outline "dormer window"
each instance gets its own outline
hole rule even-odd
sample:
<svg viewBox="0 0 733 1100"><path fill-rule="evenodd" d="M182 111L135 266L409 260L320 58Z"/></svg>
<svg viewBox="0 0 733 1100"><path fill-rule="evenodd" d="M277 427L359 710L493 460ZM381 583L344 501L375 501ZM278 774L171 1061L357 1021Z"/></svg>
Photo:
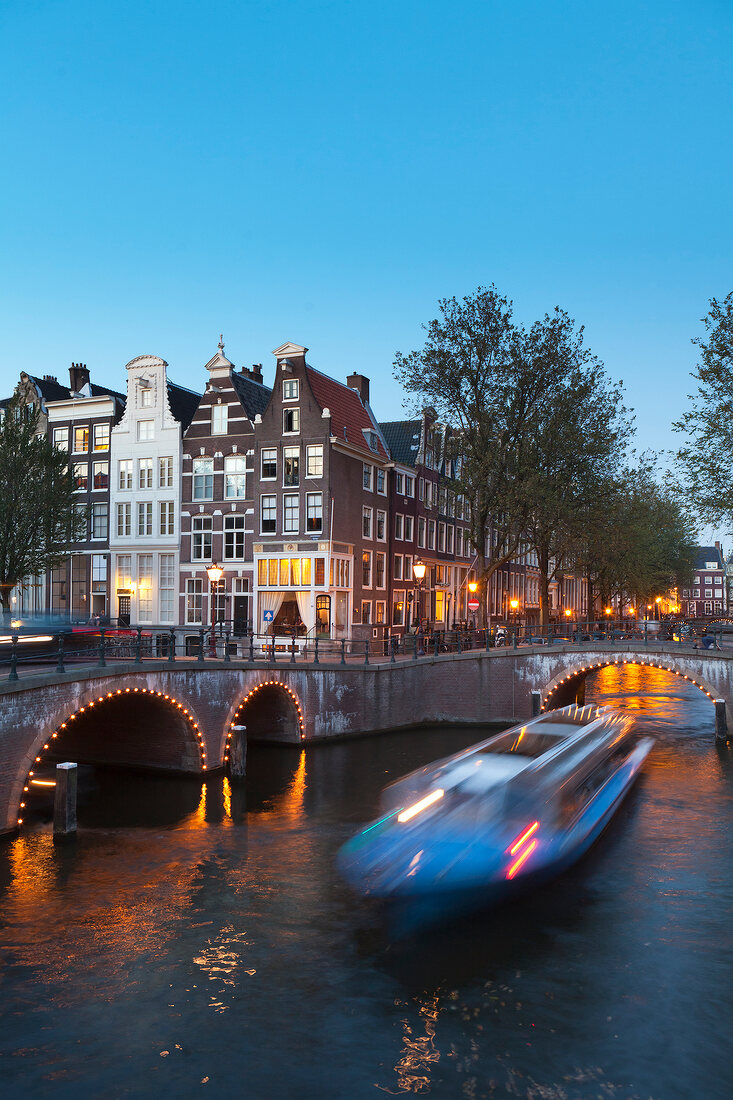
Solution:
<svg viewBox="0 0 733 1100"><path fill-rule="evenodd" d="M286 379L283 381L282 392L283 400L286 401L298 400L299 396L299 379Z"/></svg>

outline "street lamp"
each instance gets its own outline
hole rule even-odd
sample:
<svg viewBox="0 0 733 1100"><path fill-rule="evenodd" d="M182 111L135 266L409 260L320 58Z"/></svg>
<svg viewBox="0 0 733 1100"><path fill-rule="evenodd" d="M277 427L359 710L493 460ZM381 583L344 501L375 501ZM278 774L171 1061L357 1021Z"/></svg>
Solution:
<svg viewBox="0 0 733 1100"><path fill-rule="evenodd" d="M421 608L421 588L424 580L426 569L426 564L419 558L413 564L412 568L416 591L416 596L417 612L416 619L418 636L422 639Z"/></svg>
<svg viewBox="0 0 733 1100"><path fill-rule="evenodd" d="M478 589L478 582L474 580L469 581L467 586L471 597L475 597L475 595ZM472 612L473 628L474 632L476 629L476 616L475 611Z"/></svg>
<svg viewBox="0 0 733 1100"><path fill-rule="evenodd" d="M514 598L509 601L511 610L512 624L516 632L516 626L517 612L519 605L518 599Z"/></svg>
<svg viewBox="0 0 733 1100"><path fill-rule="evenodd" d="M564 613L566 618L566 622L569 624L573 613L573 609L569 608L565 608Z"/></svg>
<svg viewBox="0 0 733 1100"><path fill-rule="evenodd" d="M660 605L663 597L659 596L655 598L657 617L658 621L661 617L660 612L661 610Z"/></svg>
<svg viewBox="0 0 733 1100"><path fill-rule="evenodd" d="M608 633L608 627L610 622L610 618L609 618L612 613L612 608L610 607L605 608L606 622L607 626L606 627Z"/></svg>
<svg viewBox="0 0 733 1100"><path fill-rule="evenodd" d="M207 573L210 583L211 617L210 650L210 656L214 658L217 656L216 650L215 631L216 614L215 601L215 594L218 588L218 584L224 572L222 568L214 561L211 566L207 568Z"/></svg>

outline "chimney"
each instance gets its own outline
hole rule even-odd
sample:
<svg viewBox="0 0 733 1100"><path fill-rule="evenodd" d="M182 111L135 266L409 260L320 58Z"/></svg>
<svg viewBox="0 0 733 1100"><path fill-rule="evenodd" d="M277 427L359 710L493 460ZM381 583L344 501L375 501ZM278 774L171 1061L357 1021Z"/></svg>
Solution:
<svg viewBox="0 0 733 1100"><path fill-rule="evenodd" d="M359 394L363 403L368 405L369 399L369 379L362 375L354 373L347 377L347 386L357 391Z"/></svg>
<svg viewBox="0 0 733 1100"><path fill-rule="evenodd" d="M57 383L57 377L49 374L45 374L47 375L43 375L43 381L45 381Z"/></svg>
<svg viewBox="0 0 733 1100"><path fill-rule="evenodd" d="M70 390L74 393L79 393L82 389L90 380L89 372L85 364L78 363L72 363L69 369L70 385Z"/></svg>
<svg viewBox="0 0 733 1100"><path fill-rule="evenodd" d="M262 363L256 363L252 365L251 370L247 372L253 381L262 384L263 382Z"/></svg>

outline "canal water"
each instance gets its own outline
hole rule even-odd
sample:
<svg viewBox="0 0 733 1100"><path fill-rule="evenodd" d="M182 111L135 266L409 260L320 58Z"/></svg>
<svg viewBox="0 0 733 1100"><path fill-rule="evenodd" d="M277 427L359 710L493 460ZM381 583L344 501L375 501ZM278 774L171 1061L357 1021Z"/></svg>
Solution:
<svg viewBox="0 0 733 1100"><path fill-rule="evenodd" d="M658 739L643 777L600 842L578 867L542 891L508 907L402 942L392 940L377 910L352 897L333 870L336 850L361 822L375 815L379 791L387 781L424 762L479 739L477 730L424 729L301 750L253 748L244 790L220 778L205 784L96 773L85 778L77 842L56 848L42 813L19 837L0 845L0 1096L12 1097L141 1097L356 1098L411 1094L444 1098L525 1097L531 1100L722 1098L733 1095L730 1029L733 1007L733 754L714 745L712 704L697 688L669 674L641 668L595 672L586 697L628 707Z"/></svg>

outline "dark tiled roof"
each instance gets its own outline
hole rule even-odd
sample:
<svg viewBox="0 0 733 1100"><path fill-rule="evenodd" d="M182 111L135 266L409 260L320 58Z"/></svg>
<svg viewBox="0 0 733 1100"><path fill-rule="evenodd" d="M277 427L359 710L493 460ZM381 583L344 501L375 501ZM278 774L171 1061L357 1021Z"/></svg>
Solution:
<svg viewBox="0 0 733 1100"><path fill-rule="evenodd" d="M233 386L248 417L253 422L255 415L264 413L273 391L262 383L258 383L232 370L231 378Z"/></svg>
<svg viewBox="0 0 733 1100"><path fill-rule="evenodd" d="M181 423L183 432L189 426L198 406L202 395L168 381L168 395L171 412L174 418Z"/></svg>
<svg viewBox="0 0 733 1100"><path fill-rule="evenodd" d="M419 448L421 420L380 423L380 427L392 457L396 462L415 467Z"/></svg>
<svg viewBox="0 0 733 1100"><path fill-rule="evenodd" d="M704 547L694 547L694 568L705 570L707 562L716 562L715 568L723 569L724 565L721 553L716 546L708 546Z"/></svg>
<svg viewBox="0 0 733 1100"><path fill-rule="evenodd" d="M126 396L122 393L105 386L101 386L95 383L90 383L92 396L110 396L119 400L124 404L126 403Z"/></svg>
<svg viewBox="0 0 733 1100"><path fill-rule="evenodd" d="M36 386L44 400L52 401L68 399L70 395L69 388L60 384L56 380L47 379L29 375L29 377Z"/></svg>
<svg viewBox="0 0 733 1100"><path fill-rule="evenodd" d="M366 455L378 455L383 458L389 458L384 444L379 426L363 403L357 391L328 377L310 366L306 366L307 376L316 400L322 409L328 408L331 415L331 434L364 451ZM377 451L370 449L364 431L377 433Z"/></svg>

